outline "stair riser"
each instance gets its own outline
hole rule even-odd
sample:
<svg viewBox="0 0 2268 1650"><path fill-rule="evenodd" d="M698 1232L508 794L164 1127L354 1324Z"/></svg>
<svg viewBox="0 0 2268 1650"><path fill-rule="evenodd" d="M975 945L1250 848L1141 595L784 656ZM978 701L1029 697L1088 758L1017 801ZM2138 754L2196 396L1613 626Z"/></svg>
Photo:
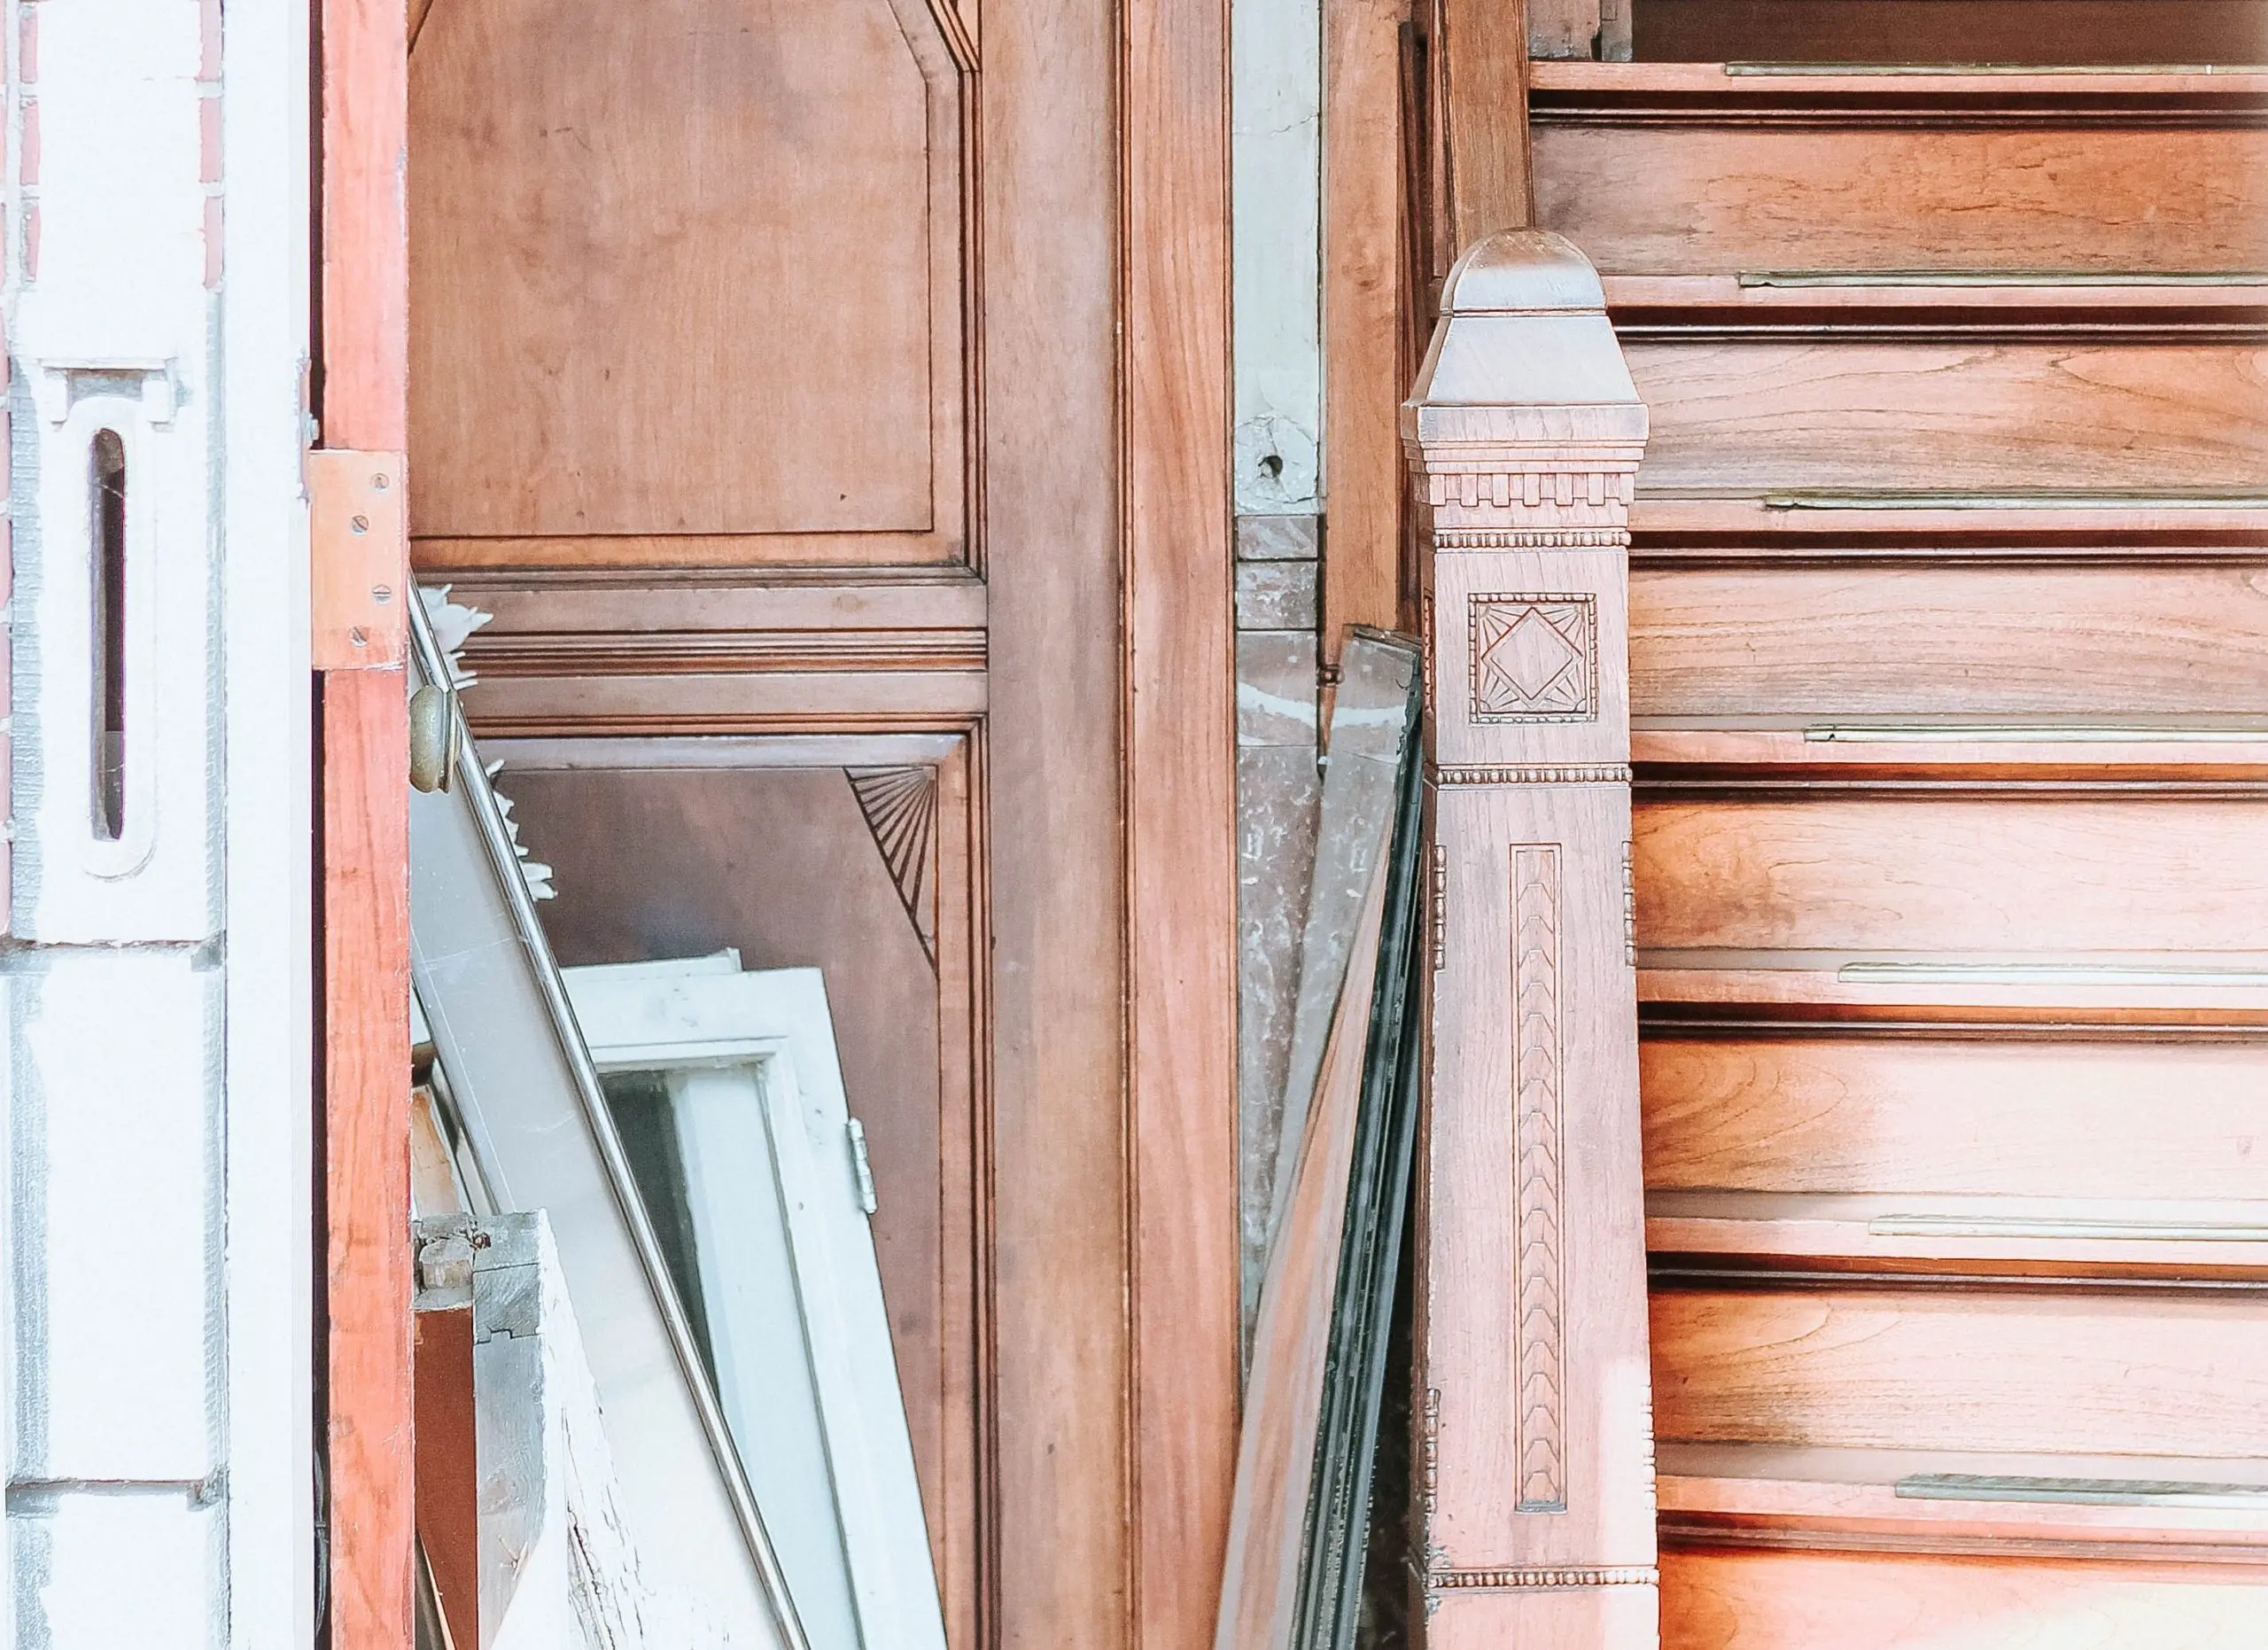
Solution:
<svg viewBox="0 0 2268 1650"><path fill-rule="evenodd" d="M2268 567L1934 567L1907 564L1859 568L1738 567L1635 570L1631 581L1632 713L1643 716L2073 715L2128 721L2139 716L2210 713L2252 719L2268 708L2260 661L2268 656Z"/></svg>

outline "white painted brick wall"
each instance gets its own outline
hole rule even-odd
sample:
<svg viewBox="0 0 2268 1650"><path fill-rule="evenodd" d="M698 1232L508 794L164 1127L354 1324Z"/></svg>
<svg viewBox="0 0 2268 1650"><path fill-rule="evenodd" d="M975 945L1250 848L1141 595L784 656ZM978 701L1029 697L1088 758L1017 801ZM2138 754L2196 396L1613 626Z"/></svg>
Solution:
<svg viewBox="0 0 2268 1650"><path fill-rule="evenodd" d="M121 1493L105 1495L18 1495L23 1509L12 1506L9 1524L14 1570L31 1607L19 1613L41 1623L53 1646L105 1646L107 1650L208 1650L215 1638L206 1612L180 1607L183 1601L214 1598L221 1592L220 1515L215 1509L184 1510L176 1500Z"/></svg>
<svg viewBox="0 0 2268 1650"><path fill-rule="evenodd" d="M313 1642L311 929L303 378L307 338L307 9L301 0L229 0L224 42L220 0L0 0L8 12L5 206L0 241L13 430L9 937L0 939L1 1082L11 1168L5 1235L8 1522L0 1635L37 1650L294 1649ZM97 427L116 432L127 454L126 826L114 842L95 830L89 446Z"/></svg>
<svg viewBox="0 0 2268 1650"><path fill-rule="evenodd" d="M20 1440L16 1472L42 1478L202 1480L215 1465L211 1359L218 1251L213 1134L218 975L189 953L78 953L57 956L19 985L18 1115L40 1119L43 1141L24 1141L19 1201L24 1236L18 1288L40 1304L18 1344L18 1389L35 1397L44 1425Z"/></svg>

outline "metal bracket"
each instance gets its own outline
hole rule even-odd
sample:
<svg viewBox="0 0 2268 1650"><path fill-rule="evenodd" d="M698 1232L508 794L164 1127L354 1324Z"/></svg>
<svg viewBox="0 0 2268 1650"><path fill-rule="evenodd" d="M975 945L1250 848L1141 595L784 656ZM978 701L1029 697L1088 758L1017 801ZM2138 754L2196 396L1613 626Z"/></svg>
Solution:
<svg viewBox="0 0 2268 1650"><path fill-rule="evenodd" d="M310 505L312 665L317 671L400 667L407 654L408 555L400 454L318 448L306 455Z"/></svg>

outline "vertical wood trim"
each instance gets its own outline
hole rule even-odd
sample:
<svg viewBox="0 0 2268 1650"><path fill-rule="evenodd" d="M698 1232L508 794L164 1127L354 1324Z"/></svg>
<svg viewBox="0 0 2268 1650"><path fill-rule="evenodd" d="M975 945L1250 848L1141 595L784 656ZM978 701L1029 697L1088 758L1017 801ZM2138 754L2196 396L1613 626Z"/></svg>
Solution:
<svg viewBox="0 0 2268 1650"><path fill-rule="evenodd" d="M400 452L407 446L408 273L405 205L408 62L404 0L322 0L322 121L321 420L323 446Z"/></svg>
<svg viewBox="0 0 2268 1650"><path fill-rule="evenodd" d="M407 735L404 676L396 666L328 673L322 684L322 1048L326 1170L330 1642L335 1650L408 1650L413 1640L412 1303L408 1190ZM407 43L404 0L322 0L321 423L326 446L394 452L406 447L408 272L403 191L407 128ZM406 594L406 564L392 583Z"/></svg>
<svg viewBox="0 0 2268 1650"><path fill-rule="evenodd" d="M1527 50L1524 0L1442 0L1445 47L1440 72L1444 78L1453 257L1501 230L1526 227L1532 222L1532 180L1527 125Z"/></svg>
<svg viewBox="0 0 2268 1650"><path fill-rule="evenodd" d="M1404 393L1401 284L1402 205L1401 0L1327 0L1324 12L1324 210L1323 318L1324 381L1323 448L1328 531L1324 564L1322 644L1326 662L1335 665L1348 625L1393 628L1399 619L1402 467L1397 410Z"/></svg>
<svg viewBox="0 0 2268 1650"><path fill-rule="evenodd" d="M989 648L982 755L989 850L990 1056L995 1069L989 1189L994 1280L990 1409L997 1428L986 1543L991 1615L981 1642L1001 1650L1118 1650L1129 1645L1130 1437L1124 967L1122 578L1121 183L1116 89L1125 43L1119 12L1083 0L984 0L981 27L984 522Z"/></svg>
<svg viewBox="0 0 2268 1650"><path fill-rule="evenodd" d="M408 1650L412 1633L413 1503L408 1128L407 723L400 669L331 672L322 679L323 1057L327 1171L330 1607L333 1650Z"/></svg>
<svg viewBox="0 0 2268 1650"><path fill-rule="evenodd" d="M1236 1139L1234 670L1231 551L1228 14L1226 0L1130 0L1124 9L1122 73L1122 425L1126 632L1124 781L1128 943L1131 1521L1130 1641L1147 1650L1200 1650L1213 1639L1236 1451L1239 1313Z"/></svg>

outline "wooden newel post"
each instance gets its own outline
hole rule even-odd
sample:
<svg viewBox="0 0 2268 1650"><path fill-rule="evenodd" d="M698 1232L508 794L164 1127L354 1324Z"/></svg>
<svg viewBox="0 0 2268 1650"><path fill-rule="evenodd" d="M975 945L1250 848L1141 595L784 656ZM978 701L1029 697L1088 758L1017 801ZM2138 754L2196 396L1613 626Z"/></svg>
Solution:
<svg viewBox="0 0 2268 1650"><path fill-rule="evenodd" d="M1628 877L1627 510L1649 425L1606 315L1598 276L1573 245L1550 232L1518 230L1480 243L1454 269L1402 431L1429 542L1425 577L1428 840L1433 903L1418 1266L1418 1471L1425 1643L1433 1649L1627 1650L1656 1644L1658 1615L1632 917Z"/></svg>

